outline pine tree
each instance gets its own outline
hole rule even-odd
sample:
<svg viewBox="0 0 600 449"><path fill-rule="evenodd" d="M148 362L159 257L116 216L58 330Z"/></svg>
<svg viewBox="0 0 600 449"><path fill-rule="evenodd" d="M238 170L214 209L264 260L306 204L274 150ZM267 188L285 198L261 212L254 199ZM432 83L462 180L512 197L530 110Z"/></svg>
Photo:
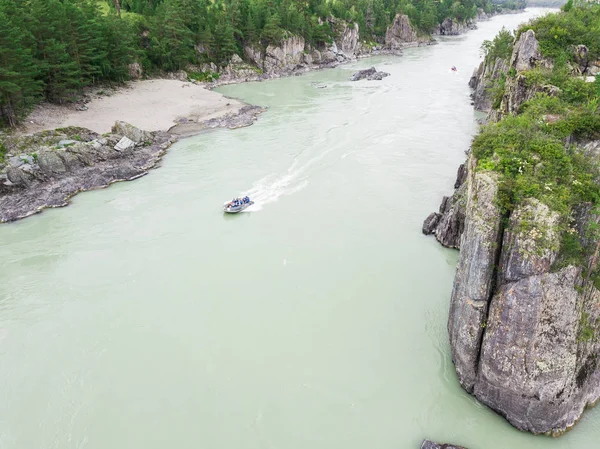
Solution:
<svg viewBox="0 0 600 449"><path fill-rule="evenodd" d="M238 51L234 34L234 29L228 21L224 20L218 24L213 31L213 40L212 53L216 63L222 66L226 65L233 55L237 53Z"/></svg>
<svg viewBox="0 0 600 449"><path fill-rule="evenodd" d="M151 29L151 45L150 56L159 66L166 70L179 70L183 68L192 61L195 55L194 51L193 33L186 27L185 22L184 8L180 0L171 0L160 5L157 11L156 17Z"/></svg>
<svg viewBox="0 0 600 449"><path fill-rule="evenodd" d="M23 28L23 22L19 22L8 17L2 9L2 4L0 4L0 122L12 127L16 126L19 120L35 103L41 95L41 82L34 80L37 73L36 65L30 50L27 45L27 41L31 36Z"/></svg>

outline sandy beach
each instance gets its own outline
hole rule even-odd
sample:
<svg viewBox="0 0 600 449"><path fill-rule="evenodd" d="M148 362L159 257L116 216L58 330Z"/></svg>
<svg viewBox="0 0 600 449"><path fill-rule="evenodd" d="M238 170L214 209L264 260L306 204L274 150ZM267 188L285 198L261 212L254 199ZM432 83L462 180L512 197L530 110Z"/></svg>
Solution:
<svg viewBox="0 0 600 449"><path fill-rule="evenodd" d="M121 120L147 131L169 130L181 119L194 122L201 122L238 113L246 105L236 100L227 98L193 83L176 80L155 79L128 83L128 86L112 91L105 91L101 88L94 89L91 96L92 100L86 104L87 110L77 110L75 106L64 106L45 104L38 106L25 121L21 132L25 134L51 129L69 126L79 126L101 133L108 133L116 120Z"/></svg>

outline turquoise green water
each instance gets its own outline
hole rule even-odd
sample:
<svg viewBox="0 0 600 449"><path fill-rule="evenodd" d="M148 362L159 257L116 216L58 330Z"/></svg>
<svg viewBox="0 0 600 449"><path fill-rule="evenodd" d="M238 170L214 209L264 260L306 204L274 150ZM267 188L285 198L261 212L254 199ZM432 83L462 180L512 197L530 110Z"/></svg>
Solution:
<svg viewBox="0 0 600 449"><path fill-rule="evenodd" d="M595 447L600 438L599 410L589 411L574 431L556 440L521 434L459 389L450 359L446 331L447 310L457 255L420 234L422 220L452 188L457 167L477 129L466 83L479 58L478 45L506 24L510 29L537 11L521 15L496 17L465 36L441 39L440 45L407 50L402 58L376 58L304 76L221 88L222 93L270 108L253 127L233 131L219 130L182 141L173 147L158 170L139 180L76 196L71 206L0 227L0 447L4 449L55 448L260 448L311 449L417 448L424 437L454 442L476 449ZM258 202L250 211L234 216L222 216L222 202L247 192ZM373 65L392 74L380 82L347 82L354 70Z"/></svg>

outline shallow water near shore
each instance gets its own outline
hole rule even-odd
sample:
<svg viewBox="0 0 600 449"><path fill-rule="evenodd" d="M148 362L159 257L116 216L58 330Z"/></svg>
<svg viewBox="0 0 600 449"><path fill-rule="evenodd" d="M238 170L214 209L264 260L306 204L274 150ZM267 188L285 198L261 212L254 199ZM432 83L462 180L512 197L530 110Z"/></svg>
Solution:
<svg viewBox="0 0 600 449"><path fill-rule="evenodd" d="M528 10L525 14L497 16L464 36L440 38L440 45L406 50L403 57L379 57L298 77L221 87L220 93L269 108L252 127L232 131L218 130L181 141L171 149L159 168L140 180L76 196L72 205L0 227L0 445L2 449L51 448L257 448L312 449L418 448L423 437L478 449L573 448L595 447L600 439L600 410L588 411L575 429L557 440L520 433L459 388L449 354L446 323L457 253L420 234L421 221L452 191L456 171L477 128L466 82L479 61L479 45L505 25L511 29L541 10ZM223 216L222 202L242 193L249 193L257 204L241 215ZM382 81L349 83L353 71L373 65L392 74Z"/></svg>

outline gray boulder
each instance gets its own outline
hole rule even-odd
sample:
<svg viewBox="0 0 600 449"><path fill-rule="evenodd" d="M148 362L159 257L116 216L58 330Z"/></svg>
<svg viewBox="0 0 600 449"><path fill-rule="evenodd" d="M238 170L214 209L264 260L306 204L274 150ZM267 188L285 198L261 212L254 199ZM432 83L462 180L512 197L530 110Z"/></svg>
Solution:
<svg viewBox="0 0 600 449"><path fill-rule="evenodd" d="M363 70L357 72L352 76L351 81L356 81L364 79L371 80L381 80L385 77L389 76L389 73L384 72L380 72L375 69L375 67L371 67L371 68Z"/></svg>
<svg viewBox="0 0 600 449"><path fill-rule="evenodd" d="M39 153L38 158L38 164L43 173L50 176L65 173L67 170L63 161L55 151L50 150L48 151L44 151Z"/></svg>
<svg viewBox="0 0 600 449"><path fill-rule="evenodd" d="M152 133L145 131L141 130L130 124L122 121L116 121L112 128L112 133L118 135L125 136L132 141L136 143L148 141L152 140Z"/></svg>
<svg viewBox="0 0 600 449"><path fill-rule="evenodd" d="M25 186L29 184L29 179L27 175L19 168L13 167L14 166L9 166L6 171L6 175L8 180L15 185L20 186Z"/></svg>
<svg viewBox="0 0 600 449"><path fill-rule="evenodd" d="M434 233L441 218L441 213L433 212L426 218L422 226L422 234L429 235Z"/></svg>
<svg viewBox="0 0 600 449"><path fill-rule="evenodd" d="M67 139L63 139L58 142L58 146L63 147L73 145L77 143L77 141L75 140Z"/></svg>

